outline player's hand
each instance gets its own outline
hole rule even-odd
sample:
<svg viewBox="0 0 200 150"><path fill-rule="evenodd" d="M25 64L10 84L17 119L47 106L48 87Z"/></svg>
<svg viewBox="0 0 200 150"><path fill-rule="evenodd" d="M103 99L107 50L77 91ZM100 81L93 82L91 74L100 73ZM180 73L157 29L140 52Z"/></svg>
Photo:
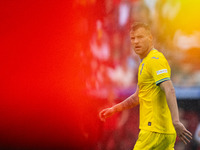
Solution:
<svg viewBox="0 0 200 150"><path fill-rule="evenodd" d="M177 122L175 123L174 124L174 125L176 132L179 137L185 144L189 143L192 138L192 133L187 130L181 122Z"/></svg>
<svg viewBox="0 0 200 150"><path fill-rule="evenodd" d="M111 107L112 108L107 108L102 110L99 114L99 118L100 116L101 121L105 121L105 119L109 117L115 113L113 108Z"/></svg>

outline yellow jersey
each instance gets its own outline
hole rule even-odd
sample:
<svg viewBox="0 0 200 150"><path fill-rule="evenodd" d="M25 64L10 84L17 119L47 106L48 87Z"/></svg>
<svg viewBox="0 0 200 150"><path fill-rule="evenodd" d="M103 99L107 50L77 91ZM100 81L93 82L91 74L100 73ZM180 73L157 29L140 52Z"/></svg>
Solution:
<svg viewBox="0 0 200 150"><path fill-rule="evenodd" d="M161 133L165 133L174 134L175 132L174 125L173 127L172 120L170 110L169 110L164 91L162 91L159 85L161 83L167 80L170 80L171 70L169 65L166 59L162 53L157 51L156 49L152 49L148 54L142 61L140 64L138 72L138 82L139 92L140 114L140 123L139 128L144 130Z"/></svg>

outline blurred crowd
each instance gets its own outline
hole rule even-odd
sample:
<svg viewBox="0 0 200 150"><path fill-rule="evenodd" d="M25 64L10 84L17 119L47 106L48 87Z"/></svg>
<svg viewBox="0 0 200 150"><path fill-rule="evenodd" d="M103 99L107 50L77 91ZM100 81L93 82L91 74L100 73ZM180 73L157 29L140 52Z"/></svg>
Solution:
<svg viewBox="0 0 200 150"><path fill-rule="evenodd" d="M99 111L103 108L109 107L119 102L126 97L121 97L120 99L116 99L113 101L109 101L106 99L97 99L91 98L88 102L88 109L83 111L80 113L82 114L80 118L82 125L82 131L79 136L83 137L84 144L81 147L81 149L86 150L132 150L136 141L138 137L139 129L139 108L138 106L133 109L130 109L116 114L106 120L106 122L102 122L98 119L98 115ZM193 134L193 138L190 143L186 145L177 137L175 146L175 150L200 150L200 111L199 109L200 105L200 101L192 100L191 101L185 100L178 101L179 108L179 112L180 120L189 131ZM84 111L87 111L86 114Z"/></svg>
<svg viewBox="0 0 200 150"><path fill-rule="evenodd" d="M180 0L173 1L169 0L160 1L156 0L76 0L73 5L78 11L77 13L78 19L76 32L78 36L75 48L80 50L80 58L82 62L81 64L84 69L80 71L81 78L85 84L87 94L106 100L106 102L101 107L107 107L121 101L126 97L134 93L137 82L137 69L140 63L140 59L133 51L131 47L129 35L130 26L134 22L140 21L145 22L151 26L152 31L154 38L154 44L155 48L162 52L168 60L172 70L172 80L175 86L186 87L199 87L200 85L200 29L200 22L193 19L192 22L189 17L183 15L187 9L187 15L194 15L187 3ZM98 144L97 149L107 150L116 150L131 149L136 141L138 132L138 114L137 109L127 111L115 116L102 126L103 132ZM199 150L199 144L200 142L197 129L200 130L199 119L199 111L186 111L184 106L180 113L180 117L188 128L195 136L195 140L188 146L184 146L177 138L176 150L190 149ZM195 6L196 0L192 4L191 8ZM194 24L188 24L189 21Z"/></svg>
<svg viewBox="0 0 200 150"><path fill-rule="evenodd" d="M180 1L169 1L171 0L162 1L150 0L152 1L138 0L77 0L74 5L78 8L80 17L79 21L77 23L77 32L79 36L78 41L76 46L81 50L81 58L83 67L86 68L83 74L84 76L84 81L88 90L92 94L100 96L104 95L106 97L111 93L119 94L122 90L129 93L126 89L135 88L137 81L137 70L140 60L132 50L129 37L129 33L130 27L133 22L140 21L148 23L151 27L154 38L154 44L155 48L164 53L170 64L172 71L172 79L175 86L188 87L200 86L200 69L199 65L200 61L200 28L191 26L190 28L184 27L182 25L174 24L172 23L180 20L184 6Z"/></svg>

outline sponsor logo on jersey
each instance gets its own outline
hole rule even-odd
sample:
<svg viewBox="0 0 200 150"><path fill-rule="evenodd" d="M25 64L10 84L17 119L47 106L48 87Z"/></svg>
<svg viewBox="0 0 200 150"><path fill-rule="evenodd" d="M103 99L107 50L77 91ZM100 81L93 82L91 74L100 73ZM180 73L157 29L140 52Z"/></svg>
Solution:
<svg viewBox="0 0 200 150"><path fill-rule="evenodd" d="M157 75L169 72L166 70L168 69L164 69L156 71Z"/></svg>

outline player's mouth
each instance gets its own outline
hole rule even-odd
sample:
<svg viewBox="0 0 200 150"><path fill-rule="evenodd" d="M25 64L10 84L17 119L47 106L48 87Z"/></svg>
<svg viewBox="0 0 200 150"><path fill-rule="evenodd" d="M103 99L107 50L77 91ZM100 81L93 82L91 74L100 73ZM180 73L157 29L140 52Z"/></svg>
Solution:
<svg viewBox="0 0 200 150"><path fill-rule="evenodd" d="M135 50L139 50L143 47L140 46L135 46Z"/></svg>

